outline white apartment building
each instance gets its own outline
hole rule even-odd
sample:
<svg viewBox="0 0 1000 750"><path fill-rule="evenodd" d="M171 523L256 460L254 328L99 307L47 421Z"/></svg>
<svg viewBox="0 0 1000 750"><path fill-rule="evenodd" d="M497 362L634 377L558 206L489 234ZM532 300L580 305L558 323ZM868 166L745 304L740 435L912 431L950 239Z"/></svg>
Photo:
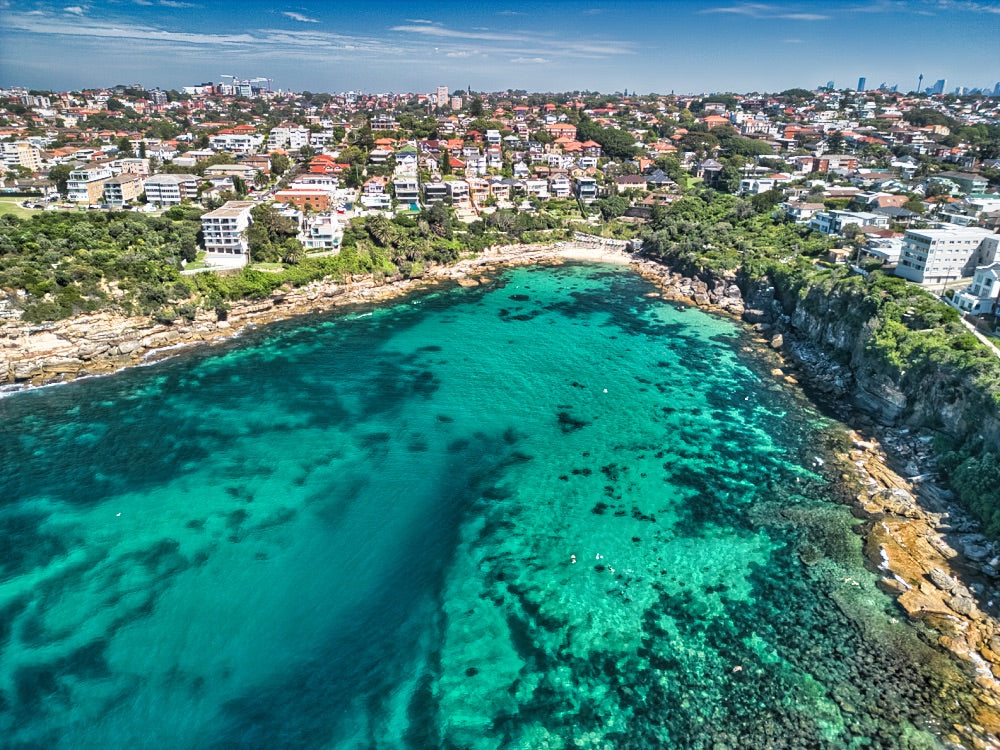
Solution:
<svg viewBox="0 0 1000 750"><path fill-rule="evenodd" d="M304 126L284 125L272 129L268 137L268 149L280 148L291 150L298 150L310 143L310 130Z"/></svg>
<svg viewBox="0 0 1000 750"><path fill-rule="evenodd" d="M976 268L971 285L965 289L956 293L951 301L954 306L963 311L973 314L994 313L997 309L998 299L1000 299L1000 262L995 262Z"/></svg>
<svg viewBox="0 0 1000 750"><path fill-rule="evenodd" d="M197 196L198 181L197 176L190 174L161 174L148 178L145 182L145 190L147 201L151 204L158 206L171 206L180 204L184 199L193 199Z"/></svg>
<svg viewBox="0 0 1000 750"><path fill-rule="evenodd" d="M417 177L396 177L393 182L394 192L397 202L401 204L419 204L420 195L419 183Z"/></svg>
<svg viewBox="0 0 1000 750"><path fill-rule="evenodd" d="M0 153L3 163L11 168L19 166L35 172L42 170L42 161L39 149L26 141L17 141L0 144Z"/></svg>
<svg viewBox="0 0 1000 750"><path fill-rule="evenodd" d="M234 154L248 155L256 153L263 144L263 137L257 134L216 134L209 137L209 144L212 149Z"/></svg>
<svg viewBox="0 0 1000 750"><path fill-rule="evenodd" d="M97 204L103 199L103 186L106 181L114 176L110 168L107 164L90 163L72 171L67 182L68 201L85 204Z"/></svg>
<svg viewBox="0 0 1000 750"><path fill-rule="evenodd" d="M903 250L895 272L899 276L921 284L941 284L971 276L977 267L993 263L997 258L999 236L983 229L955 226L917 230L908 230L904 236Z"/></svg>
<svg viewBox="0 0 1000 750"><path fill-rule="evenodd" d="M110 166L112 170L116 175L125 174L133 174L145 177L150 175L150 163L148 158L129 157L117 159L111 162Z"/></svg>
<svg viewBox="0 0 1000 750"><path fill-rule="evenodd" d="M249 260L249 249L245 230L251 225L251 210L256 204L250 201L228 201L222 207L202 215L201 220L207 260L212 263L236 266L245 265Z"/></svg>
<svg viewBox="0 0 1000 750"><path fill-rule="evenodd" d="M304 217L298 238L306 251L325 251L338 250L343 234L343 229L336 217L330 214L320 214L320 215Z"/></svg>

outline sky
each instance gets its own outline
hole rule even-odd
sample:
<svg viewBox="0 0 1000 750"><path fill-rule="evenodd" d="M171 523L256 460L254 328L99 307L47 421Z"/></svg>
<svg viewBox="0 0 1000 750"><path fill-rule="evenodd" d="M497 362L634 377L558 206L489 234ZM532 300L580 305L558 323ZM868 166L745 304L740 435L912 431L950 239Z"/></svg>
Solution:
<svg viewBox="0 0 1000 750"><path fill-rule="evenodd" d="M822 2L772 2L631 0L519 0L416 2L393 0L331 0L324 2L266 0L0 0L0 85L62 91L134 83L166 89L225 79L221 75L271 78L275 89L322 92L430 92L440 84L451 89L668 93L779 91L793 87L815 88L833 79L837 88L855 87L862 75L872 89L883 82L911 91L923 72L925 87L944 77L950 86L991 87L1000 79L1000 0L826 0Z"/></svg>

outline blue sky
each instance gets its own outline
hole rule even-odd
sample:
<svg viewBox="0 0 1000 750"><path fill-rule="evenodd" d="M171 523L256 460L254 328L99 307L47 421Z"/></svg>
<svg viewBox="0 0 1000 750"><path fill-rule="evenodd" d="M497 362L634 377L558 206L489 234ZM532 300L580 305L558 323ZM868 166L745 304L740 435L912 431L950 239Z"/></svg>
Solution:
<svg viewBox="0 0 1000 750"><path fill-rule="evenodd" d="M918 74L924 72L925 86L945 77L950 85L991 86L1000 78L1000 2L953 0L873 0L810 2L693 2L582 0L400 2L396 0L340 0L328 2L157 0L50 1L0 0L0 84L59 90L126 83L173 88L220 79L221 74L273 78L275 88L318 91L431 91L436 85L490 91L515 87L535 91L577 90L658 92L777 91L796 86L813 87L833 79L838 87L855 86L860 75L871 85L898 83L903 91L915 88Z"/></svg>

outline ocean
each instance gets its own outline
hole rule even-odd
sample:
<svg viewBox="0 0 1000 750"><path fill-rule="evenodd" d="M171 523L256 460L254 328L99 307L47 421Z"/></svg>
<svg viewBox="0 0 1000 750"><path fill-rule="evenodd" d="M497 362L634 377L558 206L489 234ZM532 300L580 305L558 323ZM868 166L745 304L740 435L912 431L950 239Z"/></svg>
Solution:
<svg viewBox="0 0 1000 750"><path fill-rule="evenodd" d="M953 723L969 721L963 669L903 616L863 564L858 526L826 469L845 431L792 388L769 377L735 322L660 300L651 284L626 268L599 264L513 267L482 287L438 286L380 306L361 306L258 328L224 344L192 350L155 365L0 398L0 748L537 748L942 747Z"/></svg>

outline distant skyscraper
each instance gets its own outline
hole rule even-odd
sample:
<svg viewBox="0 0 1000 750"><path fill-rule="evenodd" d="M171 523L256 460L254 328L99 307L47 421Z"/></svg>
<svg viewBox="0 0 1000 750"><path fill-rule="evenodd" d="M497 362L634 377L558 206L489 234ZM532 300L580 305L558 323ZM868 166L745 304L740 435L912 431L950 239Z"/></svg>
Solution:
<svg viewBox="0 0 1000 750"><path fill-rule="evenodd" d="M931 89L930 93L932 94L939 95L944 93L947 85L947 79L939 79L934 85Z"/></svg>
<svg viewBox="0 0 1000 750"><path fill-rule="evenodd" d="M993 91L993 95L996 96L1000 96L1000 82L997 82L994 87Z"/></svg>
<svg viewBox="0 0 1000 750"><path fill-rule="evenodd" d="M866 90L866 77L860 77L858 81L857 91L862 92Z"/></svg>
<svg viewBox="0 0 1000 750"><path fill-rule="evenodd" d="M449 101L449 88L445 86L438 86L436 90L436 105L439 107L445 107Z"/></svg>
<svg viewBox="0 0 1000 750"><path fill-rule="evenodd" d="M834 86L835 81L831 80L826 83L826 88L830 89L834 89L835 85Z"/></svg>

